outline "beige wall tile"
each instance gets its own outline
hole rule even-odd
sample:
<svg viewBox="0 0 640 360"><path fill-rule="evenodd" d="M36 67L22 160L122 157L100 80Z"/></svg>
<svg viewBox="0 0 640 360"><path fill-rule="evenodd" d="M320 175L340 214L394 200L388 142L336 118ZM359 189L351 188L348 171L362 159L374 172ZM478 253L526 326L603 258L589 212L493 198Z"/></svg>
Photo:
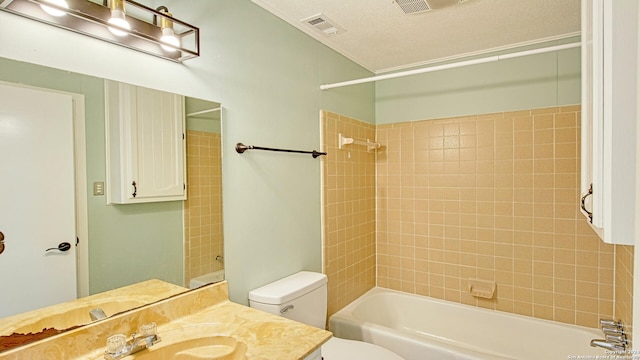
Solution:
<svg viewBox="0 0 640 360"><path fill-rule="evenodd" d="M224 262L215 260L217 255L224 256L222 213L221 149L221 138L219 134L195 131L187 131L186 137L187 145L187 170L188 198L184 204L185 240L184 248L185 258L185 269L184 282L186 286L192 278L222 269Z"/></svg>
<svg viewBox="0 0 640 360"><path fill-rule="evenodd" d="M388 126L389 132L385 137L385 143L394 145L394 151L386 153L385 162L390 166L380 166L379 170L387 174L388 188L383 189L376 206L375 170L375 153L367 151L366 147L354 145L339 149L337 141L339 133L359 139L376 139L375 126L354 119L323 111L322 123L323 131L323 149L329 154L322 159L324 206L324 259L323 270L328 276L328 311L330 315L376 285L376 207L380 209L378 215L387 214L384 226L378 228L386 232L377 236L381 243L380 248L385 248L385 255L378 257L378 267L379 283L392 287L391 277L399 290L416 292L415 261L404 258L410 253L404 236L393 236L403 234L409 227L404 223L414 216L415 183L427 186L414 180L412 167L417 158L424 162L428 152L416 157L406 131L413 131L410 125ZM404 177L391 175L411 173L411 182L403 181ZM425 128L420 128L422 136L429 136ZM411 145L403 151L403 146Z"/></svg>
<svg viewBox="0 0 640 360"><path fill-rule="evenodd" d="M426 251L416 252L415 259L423 259L429 270L429 296L558 321L595 327L599 317L613 317L614 259L629 264L629 256L622 257L609 246L598 245L600 241L577 210L579 174L579 106L573 106L467 117L414 122L378 155L376 176L379 186L391 183L390 173L383 171L382 166L394 166L395 160L388 155L412 150L401 146L404 142L427 143L431 151L428 158L422 156L423 168L419 182L429 190L420 192L427 205L426 214L411 217L412 224L422 224L419 232L415 226L408 228L412 236L419 235L428 238ZM474 302L458 284L464 283L469 274L497 282L499 291L495 300ZM408 217L408 213L387 205L377 219L378 225L392 218ZM378 255L391 260L396 255L392 247L378 247ZM377 139L391 138L392 127L378 126ZM395 191L404 192L418 181L403 180ZM446 251L446 244L453 244L457 240L462 240L454 253ZM615 277L616 282L625 281L632 277L631 273ZM402 281L389 271L386 278L391 282ZM414 177L413 173L401 173L401 177ZM463 156L458 148L464 148L464 166L461 160ZM616 310L627 311L624 306L616 306ZM402 166L411 167L411 163L403 162Z"/></svg>
<svg viewBox="0 0 640 360"><path fill-rule="evenodd" d="M375 126L326 112L323 118L323 146L330 154L323 162L323 182L325 218L325 271L329 276L329 315L375 285L491 309L596 328L599 318L621 318L626 324L631 322L633 248L603 244L577 210L580 155L580 106L559 107ZM340 151L334 142L338 132L377 140L384 146L374 153L355 147ZM474 298L467 293L466 282L471 277L497 282L496 297L491 300ZM346 198L375 205L375 211L362 211ZM357 227L352 224L364 222L374 226ZM338 238L337 232L350 234ZM363 187L362 174L368 179Z"/></svg>

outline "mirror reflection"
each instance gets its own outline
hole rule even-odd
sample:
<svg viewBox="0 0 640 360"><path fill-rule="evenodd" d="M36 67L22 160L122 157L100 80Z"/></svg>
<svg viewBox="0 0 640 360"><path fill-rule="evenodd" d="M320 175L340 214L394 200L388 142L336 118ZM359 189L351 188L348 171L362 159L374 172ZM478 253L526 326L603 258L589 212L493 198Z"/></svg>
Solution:
<svg viewBox="0 0 640 360"><path fill-rule="evenodd" d="M74 306L82 309L77 321L65 322L64 326L75 326L94 321L85 307L96 304L85 301L87 296L98 302L97 295L130 286L135 290L157 278L171 287L153 298L133 297L121 298L116 307L100 302L106 316L148 303L194 286L222 280L224 276L224 243L222 233L221 144L221 105L216 102L188 97L184 98L187 200L118 205L107 205L104 196L107 164L105 158L105 91L103 79L21 62L0 58L0 83L10 95L23 88L59 94L70 101L71 121L62 127L65 138L54 137L51 147L66 149L58 155L74 174L66 174L53 164L53 153L45 149L34 151L43 161L23 163L8 160L17 152L11 147L2 161L5 165L44 171L46 175L37 177L35 182L27 180L32 177L19 171L12 181L0 181L2 198L16 192L18 184L35 188L40 183L44 193L21 192L23 198L31 196L39 202L44 218L39 220L34 213L19 212L12 206L13 219L3 212L0 218L0 229L3 233L5 250L0 256L0 268L5 264L4 274L11 274L16 286L8 287L0 295L0 337L18 328L10 324L27 312L35 314L31 321L44 329L48 327L46 320L54 320L52 313L32 311L82 297L82 305L76 300ZM55 249L47 252L23 239L21 228L42 228L49 232L48 225L56 212L62 212L61 199L55 199L54 194L58 194L50 184L54 178L64 178L72 184L71 199L75 229L62 240L49 235L45 247ZM65 273L27 276L31 266L19 255L17 262L8 260L17 252L18 244L32 247L37 261L71 259L77 274ZM42 109L40 113L29 115L45 119L45 138L53 138L51 130L59 128L48 104L33 99L27 93L19 95L26 99L24 105L15 105L20 110L26 108ZM28 135L36 131L8 115L4 107L0 114L0 136ZM73 294L57 297L39 283L60 287L59 282L50 279L63 279L72 284ZM19 299L42 299L46 302L38 306L14 307L7 305L9 297L16 303L27 304ZM72 243L69 250L61 251L58 243ZM2 137L5 146L13 146L24 138L12 142ZM47 197L54 197L54 205L43 205ZM36 294L33 289L40 289L44 294ZM75 233L79 244L74 247ZM75 319L77 315L59 318Z"/></svg>
<svg viewBox="0 0 640 360"><path fill-rule="evenodd" d="M188 197L184 204L185 242L185 282L191 289L209 283L224 280L223 230L222 215L222 166L221 111L220 104L193 98L187 98L185 102L187 130L186 136L187 142L187 165Z"/></svg>

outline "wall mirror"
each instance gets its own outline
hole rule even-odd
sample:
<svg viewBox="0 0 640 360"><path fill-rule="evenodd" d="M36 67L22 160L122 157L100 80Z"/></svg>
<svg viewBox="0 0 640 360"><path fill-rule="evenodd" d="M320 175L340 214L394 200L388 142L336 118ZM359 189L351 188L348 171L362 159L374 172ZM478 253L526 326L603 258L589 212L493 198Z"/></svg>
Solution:
<svg viewBox="0 0 640 360"><path fill-rule="evenodd" d="M87 239L80 238L78 248L86 244L85 253L78 255L79 261L84 261L86 270L78 272L78 279L84 278L87 286L78 293L80 297L129 286L153 279L176 285L177 290L184 291L194 279L199 278L204 282L214 282L224 279L224 246L222 226L221 104L214 101L189 97L184 98L187 182L187 200L139 204L107 205L105 196L96 187L105 181L105 124L104 79L12 60L0 58L0 84L18 85L67 93L79 94L83 102L86 157L86 209L77 211L86 211ZM126 311L160 299L151 297L132 298L121 303ZM15 243L11 233L4 231L4 251L0 256L0 264L9 256ZM10 335L2 332L17 313L0 317L0 336ZM73 325L81 325L92 322L89 312L82 309L82 318ZM49 327L44 319L35 319L43 329ZM8 188L0 181L0 192L17 190ZM30 283L21 285L24 291L38 285ZM7 130L2 123L2 111L0 111L0 132ZM104 305L106 316L114 315L105 310L110 306ZM51 283L51 277L40 280ZM14 277L20 282L22 274ZM124 311L121 306L115 312ZM49 213L57 212L54 207Z"/></svg>

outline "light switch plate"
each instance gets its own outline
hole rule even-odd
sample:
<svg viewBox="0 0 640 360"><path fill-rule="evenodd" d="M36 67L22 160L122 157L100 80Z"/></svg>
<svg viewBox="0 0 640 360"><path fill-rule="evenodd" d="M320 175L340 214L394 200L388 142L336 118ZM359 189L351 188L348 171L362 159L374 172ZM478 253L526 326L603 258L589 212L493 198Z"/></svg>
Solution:
<svg viewBox="0 0 640 360"><path fill-rule="evenodd" d="M100 196L104 195L104 182L94 182L93 185L93 195L96 196Z"/></svg>

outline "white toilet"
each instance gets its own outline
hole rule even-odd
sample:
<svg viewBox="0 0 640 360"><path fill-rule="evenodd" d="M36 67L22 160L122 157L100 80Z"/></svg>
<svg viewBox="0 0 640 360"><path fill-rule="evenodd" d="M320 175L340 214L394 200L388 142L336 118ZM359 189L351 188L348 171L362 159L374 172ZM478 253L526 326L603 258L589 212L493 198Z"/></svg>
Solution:
<svg viewBox="0 0 640 360"><path fill-rule="evenodd" d="M251 307L324 329L326 321L327 299L327 278L325 274L303 271L279 280L249 292L249 302ZM327 360L404 360L399 355L379 346L361 341L349 340L333 337L318 350L306 358L316 360L322 359Z"/></svg>

